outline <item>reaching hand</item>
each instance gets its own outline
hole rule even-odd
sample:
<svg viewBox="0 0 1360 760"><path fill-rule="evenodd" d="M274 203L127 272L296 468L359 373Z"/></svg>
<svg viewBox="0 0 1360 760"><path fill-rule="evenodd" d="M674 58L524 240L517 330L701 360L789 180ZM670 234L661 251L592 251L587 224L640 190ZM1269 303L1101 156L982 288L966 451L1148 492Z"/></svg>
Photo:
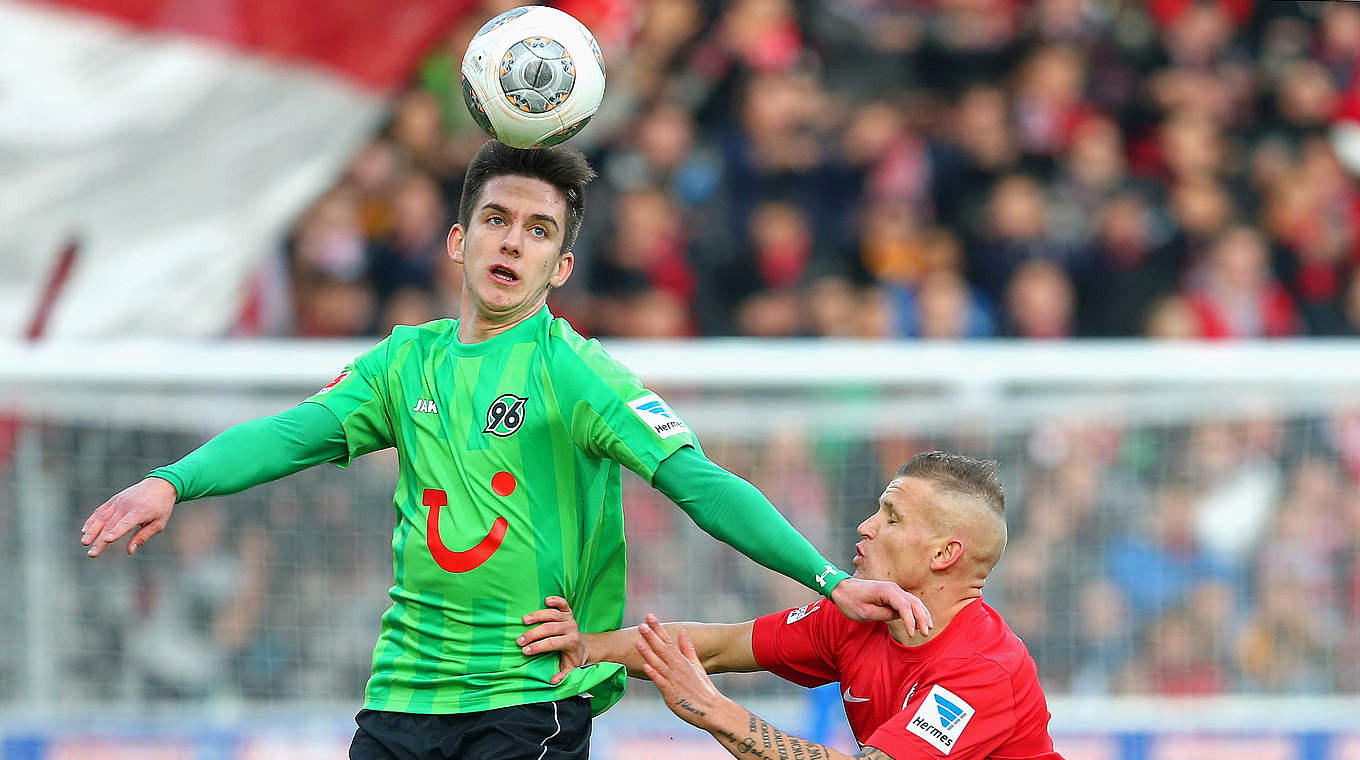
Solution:
<svg viewBox="0 0 1360 760"><path fill-rule="evenodd" d="M97 558L105 546L118 540L135 528L141 527L129 540L127 551L130 556L145 542L165 528L178 497L175 487L165 480L157 477L148 477L119 493L94 510L83 526L81 543L89 547L88 556Z"/></svg>
<svg viewBox="0 0 1360 760"><path fill-rule="evenodd" d="M716 688L706 672L686 630L682 628L678 647L670 638L654 614L647 614L645 623L637 626L642 639L636 645L644 660L644 671L657 687L667 705L676 715L692 725L707 729L717 720L719 711L731 704Z"/></svg>
<svg viewBox="0 0 1360 760"><path fill-rule="evenodd" d="M557 650L560 654L560 670L549 682L555 686L572 670L588 663L587 642L582 635L566 600L558 596L550 596L544 600L548 608L529 613L523 617L523 624L535 626L518 638L517 642L525 655L539 654Z"/></svg>
<svg viewBox="0 0 1360 760"><path fill-rule="evenodd" d="M917 630L927 634L934 625L929 612L919 598L905 591L895 583L851 577L843 580L833 588L831 600L850 619L858 621L886 621L899 618L906 624L908 636L914 635Z"/></svg>

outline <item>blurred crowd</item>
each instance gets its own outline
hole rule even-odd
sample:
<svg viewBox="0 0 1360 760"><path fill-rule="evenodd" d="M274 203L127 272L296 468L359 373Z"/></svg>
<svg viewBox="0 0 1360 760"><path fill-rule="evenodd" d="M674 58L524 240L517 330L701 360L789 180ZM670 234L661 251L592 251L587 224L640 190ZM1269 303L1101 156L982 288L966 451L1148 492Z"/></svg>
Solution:
<svg viewBox="0 0 1360 760"><path fill-rule="evenodd" d="M883 484L918 450L941 448L999 459L1008 502L1009 546L983 593L1027 643L1048 693L1058 695L1358 694L1360 686L1360 412L1284 415L1264 407L1243 416L1166 423L1106 417L1028 425L1011 433L964 426L933 434L814 429L790 423L761 437L764 443L706 435L707 453L760 488L827 556L848 566L859 524L874 508ZM50 550L47 577L66 592L43 601L42 617L54 622L42 645L0 649L0 704L34 702L23 675L42 649L55 649L53 689L66 701L176 702L351 701L361 692L391 579L393 455L388 451L361 458L346 472L323 466L241 494L181 506L169 531L139 552L138 561L87 562L80 553ZM665 618L736 622L812 601L812 591L756 565L696 529L678 508L630 474L624 493L629 561L627 624L653 611ZM43 433L52 509L72 526L111 489L194 444L195 436L54 426ZM773 676L727 676L723 687L735 693L789 694ZM21 614L0 618L0 633L28 618L21 587L0 580L0 600ZM0 561L13 565L30 556L10 531L0 532ZM17 484L18 470L0 471L0 491Z"/></svg>
<svg viewBox="0 0 1360 760"><path fill-rule="evenodd" d="M597 32L610 71L606 101L592 125L569 144L586 152L601 175L590 194L575 276L550 304L588 335L633 337L740 335L905 338L1131 336L1231 338L1360 333L1360 196L1353 172L1360 171L1360 7L1353 3L1142 0L567 0L559 4ZM464 112L457 71L467 40L483 21L514 2L485 0L427 57L413 86L395 100L390 122L294 227L286 251L263 273L237 328L242 334L383 335L392 325L457 315L461 272L443 253L466 163L485 138Z"/></svg>

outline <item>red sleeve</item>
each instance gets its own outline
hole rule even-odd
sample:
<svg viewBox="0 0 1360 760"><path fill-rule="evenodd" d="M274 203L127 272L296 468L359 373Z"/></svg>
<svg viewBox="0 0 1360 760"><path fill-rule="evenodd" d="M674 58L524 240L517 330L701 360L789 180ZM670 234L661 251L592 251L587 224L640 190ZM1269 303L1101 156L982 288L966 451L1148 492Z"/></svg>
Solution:
<svg viewBox="0 0 1360 760"><path fill-rule="evenodd" d="M901 711L895 714L877 729L864 743L888 754L896 760L919 758L968 760L985 758L1010 737L1017 724L1010 674L988 659L963 659L954 664L938 663L931 669L948 675L912 696Z"/></svg>
<svg viewBox="0 0 1360 760"><path fill-rule="evenodd" d="M840 617L839 610L828 600L823 598L814 603L757 618L754 622L752 633L752 645L755 658L760 667L794 683L807 687L813 687L840 680L832 653L834 649L834 617Z"/></svg>

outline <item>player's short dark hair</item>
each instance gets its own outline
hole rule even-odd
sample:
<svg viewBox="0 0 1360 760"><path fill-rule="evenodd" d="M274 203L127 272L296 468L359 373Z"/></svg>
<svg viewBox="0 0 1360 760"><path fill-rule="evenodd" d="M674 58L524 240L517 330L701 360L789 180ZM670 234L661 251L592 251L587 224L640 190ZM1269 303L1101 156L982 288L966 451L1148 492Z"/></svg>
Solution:
<svg viewBox="0 0 1360 760"><path fill-rule="evenodd" d="M1005 513L1005 495L999 479L999 463L995 460L982 460L963 455L938 451L930 451L915 455L899 470L894 478L917 477L930 481L940 490L978 499L1003 518Z"/></svg>
<svg viewBox="0 0 1360 760"><path fill-rule="evenodd" d="M470 223L474 208L485 185L498 176L523 176L541 180L555 187L564 197L566 204L566 216L562 252L570 250L579 235L584 215L584 188L596 175L583 155L576 151L560 147L517 149L491 139L480 148L468 166L458 212L458 221L466 229Z"/></svg>

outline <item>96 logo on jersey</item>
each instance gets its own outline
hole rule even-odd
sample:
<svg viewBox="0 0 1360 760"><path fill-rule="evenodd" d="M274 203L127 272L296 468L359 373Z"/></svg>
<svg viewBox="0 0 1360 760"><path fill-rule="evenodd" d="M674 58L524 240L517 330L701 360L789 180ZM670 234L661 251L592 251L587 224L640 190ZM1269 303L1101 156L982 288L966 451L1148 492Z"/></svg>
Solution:
<svg viewBox="0 0 1360 760"><path fill-rule="evenodd" d="M503 394L494 400L487 412L486 424L482 433L490 433L499 437L507 437L518 431L523 424L525 408L528 399L519 397L512 394Z"/></svg>

